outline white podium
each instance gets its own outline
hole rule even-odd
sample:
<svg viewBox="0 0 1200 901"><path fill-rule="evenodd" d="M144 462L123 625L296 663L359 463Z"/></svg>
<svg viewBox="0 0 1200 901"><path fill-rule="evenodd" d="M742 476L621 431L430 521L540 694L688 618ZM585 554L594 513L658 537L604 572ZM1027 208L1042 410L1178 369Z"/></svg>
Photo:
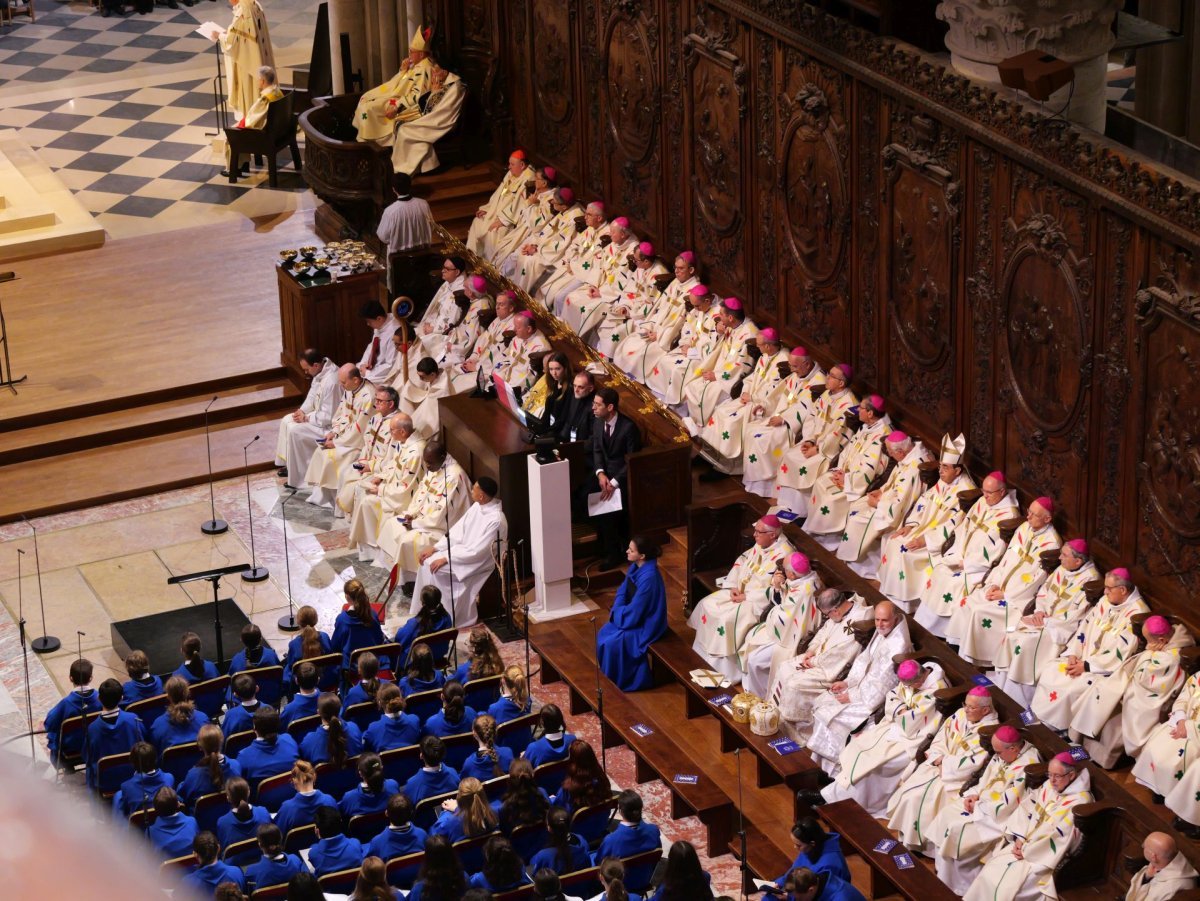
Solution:
<svg viewBox="0 0 1200 901"><path fill-rule="evenodd" d="M529 607L529 616L532 622L542 622L581 613L592 608L573 600L570 585L573 564L569 464L566 459L541 465L533 454L527 457L529 496L531 556L535 591L535 604Z"/></svg>

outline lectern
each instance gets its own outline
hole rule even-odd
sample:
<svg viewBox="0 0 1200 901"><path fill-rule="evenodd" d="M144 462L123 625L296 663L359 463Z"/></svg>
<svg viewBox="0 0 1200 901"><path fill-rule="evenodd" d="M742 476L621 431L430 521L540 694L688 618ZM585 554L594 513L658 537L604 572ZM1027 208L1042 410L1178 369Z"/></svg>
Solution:
<svg viewBox="0 0 1200 901"><path fill-rule="evenodd" d="M527 455L529 514L532 569L534 580L536 606L530 606L529 616L532 621L541 622L575 614L588 609L584 604L573 602L570 587L573 561L572 552L570 465L566 459L540 464L535 455Z"/></svg>

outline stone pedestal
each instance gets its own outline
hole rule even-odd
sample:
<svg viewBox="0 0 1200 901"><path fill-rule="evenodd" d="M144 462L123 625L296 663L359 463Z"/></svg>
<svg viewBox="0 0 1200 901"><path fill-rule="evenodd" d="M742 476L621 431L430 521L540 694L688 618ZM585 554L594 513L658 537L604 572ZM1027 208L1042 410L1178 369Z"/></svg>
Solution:
<svg viewBox="0 0 1200 901"><path fill-rule="evenodd" d="M1034 49L1044 51L1075 66L1075 85L1062 88L1045 103L1046 112L1058 112L1070 100L1063 115L1078 124L1103 133L1106 113L1105 82L1106 56L1115 39L1111 29L1122 0L942 0L935 14L950 27L945 40L955 70L978 80L1000 83L997 65L1000 61Z"/></svg>

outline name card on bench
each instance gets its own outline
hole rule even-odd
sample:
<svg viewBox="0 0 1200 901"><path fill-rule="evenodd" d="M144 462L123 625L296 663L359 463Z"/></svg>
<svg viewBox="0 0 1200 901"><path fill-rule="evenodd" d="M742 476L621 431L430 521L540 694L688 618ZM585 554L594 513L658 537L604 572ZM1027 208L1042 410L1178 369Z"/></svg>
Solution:
<svg viewBox="0 0 1200 901"><path fill-rule="evenodd" d="M994 683L985 675L980 674L971 677L972 682L978 686L989 687L994 687Z"/></svg>
<svg viewBox="0 0 1200 901"><path fill-rule="evenodd" d="M784 737L768 742L768 746L774 750L781 756L797 751L801 748L796 742L789 738Z"/></svg>
<svg viewBox="0 0 1200 901"><path fill-rule="evenodd" d="M888 853L895 847L898 845L898 841L891 839L882 839L874 846L873 851L881 853Z"/></svg>
<svg viewBox="0 0 1200 901"><path fill-rule="evenodd" d="M1020 711L1019 718L1023 725L1028 726L1032 725L1037 722L1037 718L1030 707Z"/></svg>
<svg viewBox="0 0 1200 901"><path fill-rule="evenodd" d="M912 855L906 852L893 855L893 859L898 869L913 869L915 865Z"/></svg>
<svg viewBox="0 0 1200 901"><path fill-rule="evenodd" d="M632 726L630 730L640 737L647 737L653 734L654 730L644 724L639 723Z"/></svg>
<svg viewBox="0 0 1200 901"><path fill-rule="evenodd" d="M1072 759L1077 762L1083 762L1091 759L1088 753L1082 746L1072 746L1067 750Z"/></svg>
<svg viewBox="0 0 1200 901"><path fill-rule="evenodd" d="M732 700L732 696L728 694L722 694L709 699L709 703L719 707L727 704Z"/></svg>

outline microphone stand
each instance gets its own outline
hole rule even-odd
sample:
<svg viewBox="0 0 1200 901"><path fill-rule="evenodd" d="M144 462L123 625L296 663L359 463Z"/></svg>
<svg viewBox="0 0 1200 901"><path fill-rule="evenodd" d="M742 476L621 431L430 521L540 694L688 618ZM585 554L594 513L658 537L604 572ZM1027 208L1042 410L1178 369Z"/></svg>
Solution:
<svg viewBox="0 0 1200 901"><path fill-rule="evenodd" d="M597 652L595 662L595 676L597 700L597 715L600 721L601 741L601 759L602 767L607 777L606 750L606 745L604 731L605 727L604 718L603 688L601 680L601 671ZM589 617L593 632L594 640L594 648L598 649L598 629L595 615Z"/></svg>
<svg viewBox="0 0 1200 901"><path fill-rule="evenodd" d="M0 343L3 347L3 359L0 368L0 387L7 387L15 396L18 392L15 386L26 381L29 376L26 374L14 379L11 363L8 338L2 305L0 305ZM0 273L0 282L10 281L16 277L13 271Z"/></svg>
<svg viewBox="0 0 1200 901"><path fill-rule="evenodd" d="M82 638L87 634L85 632L77 630L77 660L82 660Z"/></svg>
<svg viewBox="0 0 1200 901"><path fill-rule="evenodd" d="M34 639L31 643L32 650L38 654L52 653L61 647L61 642L57 637L49 635L47 631L44 604L44 599L40 569L40 556L38 543L37 528L22 514L22 518L31 529L33 533L35 558L42 625L42 636Z"/></svg>
<svg viewBox="0 0 1200 901"><path fill-rule="evenodd" d="M283 529L287 593L289 604L289 613L279 618L277 625L281 631L291 632L298 631L300 627L295 616L290 577L290 556L287 535L287 521L286 506L296 496L298 489L292 489L290 494L281 504L281 510L283 521Z"/></svg>
<svg viewBox="0 0 1200 901"><path fill-rule="evenodd" d="M747 890L747 881L750 874L747 857L747 837L745 827L741 757L743 748L739 747L734 751L736 763L736 769L738 792L738 833L740 845L740 864L741 900L745 901Z"/></svg>
<svg viewBox="0 0 1200 901"><path fill-rule="evenodd" d="M18 589L19 611L18 619L19 637L22 653L26 702L26 709L30 743L31 765L36 761L36 749L33 720L31 692L31 684L26 627L26 621L23 614L23 597L21 567L21 560L26 552L18 547Z"/></svg>
<svg viewBox="0 0 1200 901"><path fill-rule="evenodd" d="M211 458L211 443L209 427L209 411L211 407L218 399L220 395L215 395L204 410L205 422L205 431L210 492L211 519L202 523L201 529L204 534L211 535L223 534L229 528L226 522L217 518L215 512L215 495L213 481L213 474Z"/></svg>
<svg viewBox="0 0 1200 901"><path fill-rule="evenodd" d="M249 524L249 528L252 558L251 569L242 573L241 578L247 582L261 582L269 577L269 569L257 565L254 534L253 514L250 491L248 457L248 448L260 439L260 435L255 435L253 439L243 447L244 459L245 482Z"/></svg>

